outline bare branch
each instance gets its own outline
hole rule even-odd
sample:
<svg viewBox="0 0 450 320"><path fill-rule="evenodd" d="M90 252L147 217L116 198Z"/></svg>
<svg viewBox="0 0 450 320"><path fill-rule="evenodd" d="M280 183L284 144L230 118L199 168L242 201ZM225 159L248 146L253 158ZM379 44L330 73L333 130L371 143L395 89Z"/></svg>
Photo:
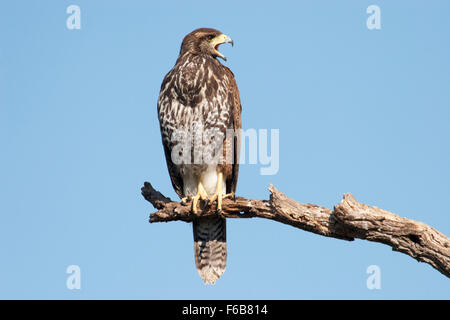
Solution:
<svg viewBox="0 0 450 320"><path fill-rule="evenodd" d="M271 185L269 189L271 193L269 200L260 200L237 197L233 199L223 199L222 216L229 218L251 218L256 217L270 219L321 235L351 241L357 238L381 243L391 246L394 251L402 252L422 262L426 262L446 276L450 278L450 239L435 229L422 223L404 218L379 208L360 203L350 194L345 194L342 201L335 206L333 210L312 204L302 204L288 197ZM146 182L141 190L145 199L151 203L158 211L150 215L150 223L158 222L181 221L190 222L197 217L190 209L190 203L184 204L172 201L153 188L150 183ZM214 206L202 207L202 216L218 214Z"/></svg>

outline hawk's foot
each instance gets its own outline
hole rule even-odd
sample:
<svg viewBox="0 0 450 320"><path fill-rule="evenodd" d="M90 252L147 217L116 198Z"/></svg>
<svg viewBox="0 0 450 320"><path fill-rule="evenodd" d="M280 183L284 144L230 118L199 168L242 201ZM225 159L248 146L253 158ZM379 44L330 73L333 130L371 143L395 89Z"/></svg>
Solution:
<svg viewBox="0 0 450 320"><path fill-rule="evenodd" d="M191 197L187 196L180 199L182 200L180 201L183 206L186 206L188 201L192 200Z"/></svg>
<svg viewBox="0 0 450 320"><path fill-rule="evenodd" d="M222 212L222 200L228 198L234 198L235 196L234 192L228 194L224 194L223 185L223 174L219 171L217 181L216 190L215 194L211 195L208 199L210 204L214 202L217 202L217 213L223 217Z"/></svg>

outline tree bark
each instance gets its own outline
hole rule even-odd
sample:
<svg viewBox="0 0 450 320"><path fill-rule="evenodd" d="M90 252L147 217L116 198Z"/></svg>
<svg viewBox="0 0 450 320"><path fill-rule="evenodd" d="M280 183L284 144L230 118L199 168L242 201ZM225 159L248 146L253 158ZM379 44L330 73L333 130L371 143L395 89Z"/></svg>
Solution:
<svg viewBox="0 0 450 320"><path fill-rule="evenodd" d="M342 201L331 210L327 208L312 204L302 204L288 197L271 185L269 189L271 194L269 200L248 199L240 197L233 199L224 199L223 202L221 215L227 218L251 218L256 217L274 220L310 232L329 237L351 241L357 238L381 243L391 246L394 251L402 252L422 262L426 262L450 279L450 239L435 229L423 223L404 218L385 210L360 203L350 194L345 194ZM190 202L186 204L173 201L154 189L150 183L146 182L141 189L142 194L158 211L150 215L150 223L158 222L181 221L190 222L198 216L190 211ZM210 206L202 206L201 216L218 214L214 204Z"/></svg>

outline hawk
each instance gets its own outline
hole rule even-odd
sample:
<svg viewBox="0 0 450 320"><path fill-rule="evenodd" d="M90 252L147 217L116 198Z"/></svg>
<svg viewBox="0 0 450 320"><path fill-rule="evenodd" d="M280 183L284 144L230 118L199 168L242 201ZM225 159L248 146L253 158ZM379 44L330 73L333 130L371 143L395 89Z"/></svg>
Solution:
<svg viewBox="0 0 450 320"><path fill-rule="evenodd" d="M226 243L226 219L220 214L222 207L222 199L234 196L238 178L241 119L241 107L239 91L232 71L221 63L218 58L226 61L226 57L217 50L222 43L233 43L232 39L218 30L207 28L201 28L193 31L184 37L176 64L163 80L158 101L158 115L167 166L173 187L183 203L192 199L192 212L198 215L193 222L195 264L199 274L206 284L213 284L225 271L227 254ZM199 207L216 205L218 215L201 217Z"/></svg>

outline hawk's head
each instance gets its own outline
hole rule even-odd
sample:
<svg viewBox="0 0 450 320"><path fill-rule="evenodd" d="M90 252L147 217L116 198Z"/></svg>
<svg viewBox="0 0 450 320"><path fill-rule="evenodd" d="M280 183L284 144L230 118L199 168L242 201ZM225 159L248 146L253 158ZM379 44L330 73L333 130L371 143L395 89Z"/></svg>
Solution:
<svg viewBox="0 0 450 320"><path fill-rule="evenodd" d="M226 61L226 57L219 52L218 49L219 46L224 43L231 43L233 46L233 40L219 31L215 29L209 28L201 28L193 31L184 37L181 47L180 56L187 52L190 52L196 54L204 54L209 55L215 58L219 57Z"/></svg>

